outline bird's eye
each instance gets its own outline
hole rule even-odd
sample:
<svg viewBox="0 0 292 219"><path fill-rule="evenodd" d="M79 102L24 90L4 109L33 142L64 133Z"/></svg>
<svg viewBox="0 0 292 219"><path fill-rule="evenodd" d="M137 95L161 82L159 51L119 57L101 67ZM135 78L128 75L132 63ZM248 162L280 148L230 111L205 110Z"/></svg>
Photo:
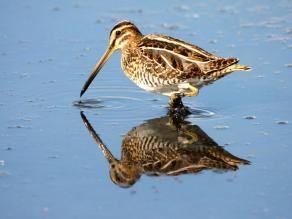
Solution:
<svg viewBox="0 0 292 219"><path fill-rule="evenodd" d="M121 33L121 31L116 31L116 36L119 36Z"/></svg>

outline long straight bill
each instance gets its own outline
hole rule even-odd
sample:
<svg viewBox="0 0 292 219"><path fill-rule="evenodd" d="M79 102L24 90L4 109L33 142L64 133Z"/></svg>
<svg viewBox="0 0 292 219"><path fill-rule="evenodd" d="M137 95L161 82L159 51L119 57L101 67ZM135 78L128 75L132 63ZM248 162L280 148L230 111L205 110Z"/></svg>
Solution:
<svg viewBox="0 0 292 219"><path fill-rule="evenodd" d="M113 46L109 46L104 54L93 70L83 87L80 93L80 97L84 94L89 86L103 66L109 58L113 52L114 51L112 47Z"/></svg>
<svg viewBox="0 0 292 219"><path fill-rule="evenodd" d="M116 160L114 156L112 154L108 149L99 136L94 129L90 123L87 119L83 112L81 110L80 114L83 121L86 127L95 141L98 145L102 151L107 160L111 163L112 162Z"/></svg>

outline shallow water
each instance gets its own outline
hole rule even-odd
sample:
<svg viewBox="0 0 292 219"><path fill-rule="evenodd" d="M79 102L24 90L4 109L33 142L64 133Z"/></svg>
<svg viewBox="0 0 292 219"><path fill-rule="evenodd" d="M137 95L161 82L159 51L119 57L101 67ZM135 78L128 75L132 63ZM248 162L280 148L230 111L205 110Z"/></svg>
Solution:
<svg viewBox="0 0 292 219"><path fill-rule="evenodd" d="M32 1L1 1L0 6L0 79L1 83L0 102L1 123L0 158L0 219L18 218L196 218L291 218L292 190L291 156L292 152L290 137L292 133L291 125L292 91L291 67L292 61L292 5L291 1L238 1L230 5L229 1L208 1L200 2L178 1L162 1L158 8L156 0L143 3L127 1L114 2L88 1L69 2L51 1L42 2ZM186 40L224 57L240 57L241 63L254 67L252 72L237 72L203 89L198 97L185 99L185 104L191 107L193 114L185 119L193 127L198 127L211 139L231 154L250 161L252 165L241 165L237 171L219 171L207 169L195 174L156 177L144 175L130 188L124 189L114 184L109 177L109 164L85 127L80 116L80 110L84 113L102 140L116 158L120 159L122 140L135 127L141 127L146 121L162 118L167 114L167 98L142 91L124 76L120 67L120 54L114 54L81 100L79 92L89 73L106 48L111 27L120 19L129 19L135 22L143 33L162 33Z"/></svg>

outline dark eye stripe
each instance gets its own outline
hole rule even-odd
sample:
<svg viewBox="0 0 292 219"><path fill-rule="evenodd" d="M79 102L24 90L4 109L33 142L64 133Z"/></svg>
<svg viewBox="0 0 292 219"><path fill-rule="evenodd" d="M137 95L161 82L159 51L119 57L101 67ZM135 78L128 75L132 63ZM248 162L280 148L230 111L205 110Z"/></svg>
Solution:
<svg viewBox="0 0 292 219"><path fill-rule="evenodd" d="M126 28L130 27L134 27L134 25L132 24L120 24L116 26L111 30L110 35L115 31L121 31L125 29Z"/></svg>
<svg viewBox="0 0 292 219"><path fill-rule="evenodd" d="M130 35L128 34L124 34L126 35L119 36L118 40L117 38L115 44L121 45L123 42L127 41L130 37Z"/></svg>
<svg viewBox="0 0 292 219"><path fill-rule="evenodd" d="M136 31L136 32L141 34L141 33L136 26L130 23L128 24L124 24L120 25L120 24L116 26L111 30L110 34L111 36L114 32L114 31L118 32L117 31L125 32L130 29Z"/></svg>

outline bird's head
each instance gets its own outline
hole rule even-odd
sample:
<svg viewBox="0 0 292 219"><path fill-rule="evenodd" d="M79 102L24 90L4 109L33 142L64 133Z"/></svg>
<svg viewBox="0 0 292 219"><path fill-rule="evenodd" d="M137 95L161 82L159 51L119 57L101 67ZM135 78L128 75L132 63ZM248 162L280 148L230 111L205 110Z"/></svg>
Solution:
<svg viewBox="0 0 292 219"><path fill-rule="evenodd" d="M124 21L120 22L113 27L110 33L109 42L109 48L112 48L114 51L118 49L122 49L124 47L129 44L130 41L134 41L135 39L136 38L142 35L138 28L131 22L129 21Z"/></svg>
<svg viewBox="0 0 292 219"><path fill-rule="evenodd" d="M119 186L124 188L128 188L132 186L140 177L141 176L140 173L141 172L140 168L134 165L129 165L125 164L120 161L114 160L116 161L111 162L110 165L110 177L113 183L114 183Z"/></svg>
<svg viewBox="0 0 292 219"><path fill-rule="evenodd" d="M80 94L80 97L84 94L87 89L98 73L109 58L115 50L122 49L126 46L130 44L128 43L134 41L142 35L138 28L131 22L129 21L121 21L113 27L110 33L109 41L109 45L104 54L95 67L83 87Z"/></svg>

